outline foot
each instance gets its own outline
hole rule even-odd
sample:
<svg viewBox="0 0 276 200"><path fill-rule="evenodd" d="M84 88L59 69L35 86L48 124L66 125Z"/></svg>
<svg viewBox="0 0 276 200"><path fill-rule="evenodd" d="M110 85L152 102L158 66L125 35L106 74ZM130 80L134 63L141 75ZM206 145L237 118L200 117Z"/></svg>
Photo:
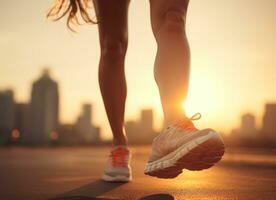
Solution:
<svg viewBox="0 0 276 200"><path fill-rule="evenodd" d="M195 119L193 118L184 119L170 125L153 140L152 148L152 152L150 156L149 160L145 168L144 173L151 176L155 176L159 178L173 178L177 176L181 173L183 169L194 170L201 170L206 169L211 167L221 159L224 153L224 144L221 138L218 133L211 129L198 130L191 121Z"/></svg>
<svg viewBox="0 0 276 200"><path fill-rule="evenodd" d="M129 163L130 159L130 151L124 146L117 146L112 149L108 158L102 178L104 181L113 182L127 182L131 180L132 179L131 170Z"/></svg>

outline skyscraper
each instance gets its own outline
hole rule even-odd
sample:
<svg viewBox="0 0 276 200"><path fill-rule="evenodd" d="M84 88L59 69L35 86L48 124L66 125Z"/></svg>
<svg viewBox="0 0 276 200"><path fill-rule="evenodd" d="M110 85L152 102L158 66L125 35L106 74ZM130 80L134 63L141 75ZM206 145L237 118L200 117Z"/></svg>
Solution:
<svg viewBox="0 0 276 200"><path fill-rule="evenodd" d="M26 139L28 143L37 144L46 144L50 141L50 137L51 133L56 131L58 126L59 106L59 101L58 84L50 77L49 70L44 70L42 76L38 80L34 82L32 86L31 99L30 107L31 111L31 125L30 123L31 128L30 133Z"/></svg>
<svg viewBox="0 0 276 200"><path fill-rule="evenodd" d="M263 134L264 134L269 137L272 138L276 139L276 103L272 104L266 104L265 109L265 113L263 119L263 128L262 130Z"/></svg>
<svg viewBox="0 0 276 200"><path fill-rule="evenodd" d="M76 126L79 133L83 139L85 143L96 143L100 141L100 131L98 127L94 126L94 125L92 122L92 105L90 104L84 104L82 108L82 112L77 121Z"/></svg>
<svg viewBox="0 0 276 200"><path fill-rule="evenodd" d="M13 92L12 90L6 90L4 91L0 91L0 142L2 143L6 143L9 141L11 132L13 128L14 124L14 108L15 110Z"/></svg>
<svg viewBox="0 0 276 200"><path fill-rule="evenodd" d="M17 130L19 134L20 138L20 142L23 143L25 142L25 139L28 139L28 134L30 130L30 108L29 104L23 103L16 103L15 106L15 123L13 128Z"/></svg>
<svg viewBox="0 0 276 200"><path fill-rule="evenodd" d="M128 140L130 144L146 144L151 143L153 139L156 135L155 131L153 129L153 110L151 109L144 109L142 110L141 111L140 120L137 122L133 121L129 121L125 123L126 135L127 133Z"/></svg>
<svg viewBox="0 0 276 200"><path fill-rule="evenodd" d="M256 133L255 119L254 115L253 115L249 113L242 115L241 124L241 130L240 130L242 135L246 137L250 137L255 135Z"/></svg>
<svg viewBox="0 0 276 200"><path fill-rule="evenodd" d="M141 116L140 121L141 125L146 132L152 132L153 128L153 110L151 109L145 109L141 110Z"/></svg>
<svg viewBox="0 0 276 200"><path fill-rule="evenodd" d="M139 122L131 120L127 121L126 121L124 125L129 144L139 144L145 142L141 140L144 140L142 139L141 138L141 128L139 124Z"/></svg>

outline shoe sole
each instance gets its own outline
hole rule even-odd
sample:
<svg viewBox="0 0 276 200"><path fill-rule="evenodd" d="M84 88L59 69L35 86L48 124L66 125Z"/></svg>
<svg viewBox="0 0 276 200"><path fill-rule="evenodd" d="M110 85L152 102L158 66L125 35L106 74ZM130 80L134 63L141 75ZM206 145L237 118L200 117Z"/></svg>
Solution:
<svg viewBox="0 0 276 200"><path fill-rule="evenodd" d="M181 146L173 152L156 161L147 164L144 171L146 175L154 176L160 178L172 178L176 177L181 174L183 169L187 169L193 171L207 169L211 167L216 163L220 161L224 153L225 148L222 140L218 133L212 131L207 134L191 141Z"/></svg>
<svg viewBox="0 0 276 200"><path fill-rule="evenodd" d="M107 182L128 182L132 180L131 176L129 177L121 175L114 176L110 176L106 174L103 174L102 179L103 180Z"/></svg>

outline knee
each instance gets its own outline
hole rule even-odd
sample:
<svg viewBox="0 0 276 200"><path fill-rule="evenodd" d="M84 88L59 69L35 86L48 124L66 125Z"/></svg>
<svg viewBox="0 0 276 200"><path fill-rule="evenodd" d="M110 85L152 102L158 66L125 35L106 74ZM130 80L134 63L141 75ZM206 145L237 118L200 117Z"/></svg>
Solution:
<svg viewBox="0 0 276 200"><path fill-rule="evenodd" d="M174 32L184 32L185 30L185 18L186 14L181 11L177 9L170 9L165 13L163 23L163 29L165 29L165 31Z"/></svg>
<svg viewBox="0 0 276 200"><path fill-rule="evenodd" d="M125 55L127 50L127 43L128 43L126 38L114 39L116 38L105 38L101 43L101 56L105 59L112 61L112 62L117 61L124 60Z"/></svg>

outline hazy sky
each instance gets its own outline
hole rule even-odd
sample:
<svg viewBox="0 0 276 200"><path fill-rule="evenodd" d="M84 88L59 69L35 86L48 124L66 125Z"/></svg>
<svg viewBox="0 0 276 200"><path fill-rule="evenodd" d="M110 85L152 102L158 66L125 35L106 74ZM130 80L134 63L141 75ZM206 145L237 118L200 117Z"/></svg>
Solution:
<svg viewBox="0 0 276 200"><path fill-rule="evenodd" d="M201 128L208 126L226 132L239 125L240 115L245 112L253 112L256 116L259 127L265 102L276 102L276 0L191 0L189 5L187 29L192 53L192 63L189 95L186 104L187 111L190 116L196 112L202 113L203 118L195 123ZM45 14L52 1L24 0L1 0L0 5L0 58L0 90L9 87L15 89L17 101L29 101L30 95L31 83L40 76L42 69L46 66L50 66L53 77L58 80L61 96L61 122L74 122L80 111L81 104L85 102L92 102L94 106L94 122L104 127L104 138L111 137L101 98L97 78L99 50L97 27L93 25L81 26L77 35L70 33L63 22L53 23L45 19ZM159 128L162 117L161 105L159 101L158 91L153 78L153 65L156 45L151 31L149 13L149 0L132 0L129 13L129 45L126 63L126 71L128 86L128 93L126 109L126 119L137 119L141 107L151 107L155 109L155 127Z"/></svg>

